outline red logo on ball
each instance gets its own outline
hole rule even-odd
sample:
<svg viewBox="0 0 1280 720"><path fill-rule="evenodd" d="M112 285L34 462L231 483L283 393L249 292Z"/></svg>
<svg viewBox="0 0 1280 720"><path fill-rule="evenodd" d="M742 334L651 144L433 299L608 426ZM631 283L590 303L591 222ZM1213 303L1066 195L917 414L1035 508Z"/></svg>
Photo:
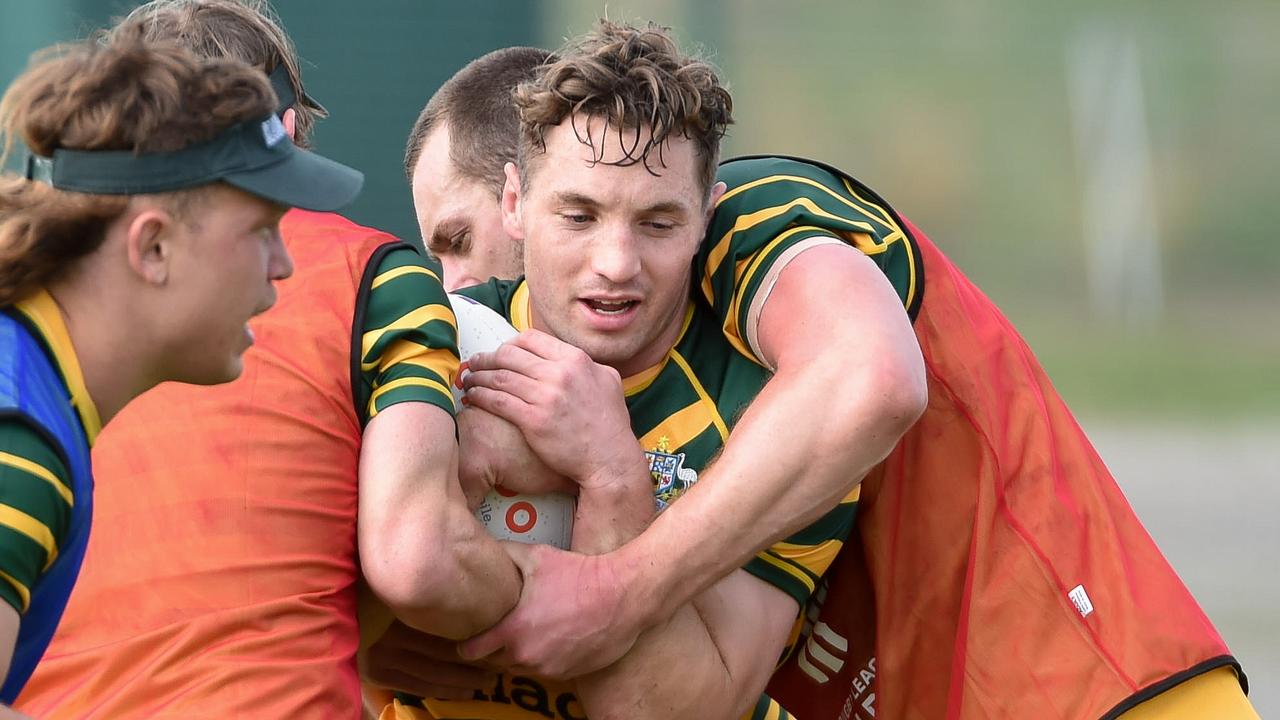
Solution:
<svg viewBox="0 0 1280 720"><path fill-rule="evenodd" d="M506 514L506 524L511 531L518 533L525 533L532 529L537 523L537 511L533 505L525 501L519 501L511 505ZM520 513L525 513L524 517L520 518Z"/></svg>

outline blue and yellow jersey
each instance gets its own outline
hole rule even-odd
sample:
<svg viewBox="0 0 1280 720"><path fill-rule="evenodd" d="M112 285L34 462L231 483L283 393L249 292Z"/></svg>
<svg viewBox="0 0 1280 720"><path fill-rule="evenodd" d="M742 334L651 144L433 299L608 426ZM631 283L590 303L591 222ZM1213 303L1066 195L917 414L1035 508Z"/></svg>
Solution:
<svg viewBox="0 0 1280 720"><path fill-rule="evenodd" d="M62 457L48 437L25 418L0 416L0 596L22 615L29 609L32 587L58 556L69 529L74 503L70 472ZM97 411L85 388L81 370L59 311L52 297L46 291L40 291L3 311L25 326L36 339L60 375L68 402L75 408L90 444L101 429Z"/></svg>
<svg viewBox="0 0 1280 720"><path fill-rule="evenodd" d="M397 246L379 257L365 277L357 302L357 349L352 360L359 365L352 374L359 379L354 388L356 407L363 425L391 405L403 402L428 402L454 414L455 409L450 388L458 371L457 323L436 269L410 246Z"/></svg>
<svg viewBox="0 0 1280 720"><path fill-rule="evenodd" d="M88 393L70 337L54 298L41 289L10 307L0 309L0 563L0 584L5 598L22 616L8 670L0 687L0 703L11 703L26 683L44 653L63 614L87 547L93 502L89 449L101 428L98 413Z"/></svg>

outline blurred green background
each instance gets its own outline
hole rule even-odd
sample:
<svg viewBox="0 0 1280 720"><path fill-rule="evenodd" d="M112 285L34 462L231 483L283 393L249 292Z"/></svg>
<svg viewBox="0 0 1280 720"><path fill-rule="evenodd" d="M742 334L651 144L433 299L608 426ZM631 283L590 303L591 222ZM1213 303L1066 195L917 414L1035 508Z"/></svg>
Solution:
<svg viewBox="0 0 1280 720"><path fill-rule="evenodd" d="M1280 8L1274 0L1029 3L1010 0L779 3L762 0L626 0L606 5L614 20L651 19L674 26L686 46L700 46L723 71L734 92L736 116L725 154L769 152L814 156L842 167L879 191L922 228L1000 305L1022 331L1114 470L1149 527L1251 670L1258 709L1280 713L1280 699L1269 695L1280 667L1280 587L1266 557L1280 547L1280 532L1270 510L1280 498L1280 212ZM301 51L308 89L334 113L318 130L318 148L367 172L367 190L350 213L357 220L417 239L401 162L404 139L421 106L442 80L479 53L508 44L558 45L607 10L602 2L472 0L464 5L426 0L283 0L275 5ZM0 0L0 78L6 85L37 46L78 36L134 5L112 0Z"/></svg>

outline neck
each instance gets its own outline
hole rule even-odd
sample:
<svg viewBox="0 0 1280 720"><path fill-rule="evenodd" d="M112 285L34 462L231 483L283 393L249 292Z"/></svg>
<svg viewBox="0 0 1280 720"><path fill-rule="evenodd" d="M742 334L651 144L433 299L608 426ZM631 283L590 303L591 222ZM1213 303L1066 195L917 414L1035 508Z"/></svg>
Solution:
<svg viewBox="0 0 1280 720"><path fill-rule="evenodd" d="M104 425L131 400L157 383L151 379L150 365L136 350L140 345L135 332L125 331L120 319L131 317L117 295L114 303L107 283L77 281L73 278L51 284L48 289L58 306L82 371L87 391Z"/></svg>

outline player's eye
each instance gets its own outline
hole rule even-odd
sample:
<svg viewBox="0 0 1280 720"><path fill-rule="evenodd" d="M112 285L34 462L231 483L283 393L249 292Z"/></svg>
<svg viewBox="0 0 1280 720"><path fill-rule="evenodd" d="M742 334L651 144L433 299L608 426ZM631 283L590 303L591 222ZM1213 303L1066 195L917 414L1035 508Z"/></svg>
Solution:
<svg viewBox="0 0 1280 720"><path fill-rule="evenodd" d="M450 240L450 250L455 253L460 255L469 252L472 244L472 236L470 230L463 230L453 236Z"/></svg>
<svg viewBox="0 0 1280 720"><path fill-rule="evenodd" d="M471 232L465 228L448 235L435 233L426 244L426 248L430 254L436 257L446 254L463 254L470 250L471 244Z"/></svg>
<svg viewBox="0 0 1280 720"><path fill-rule="evenodd" d="M589 223L593 218L590 214L577 212L565 212L560 215L566 222L572 225L583 225Z"/></svg>

